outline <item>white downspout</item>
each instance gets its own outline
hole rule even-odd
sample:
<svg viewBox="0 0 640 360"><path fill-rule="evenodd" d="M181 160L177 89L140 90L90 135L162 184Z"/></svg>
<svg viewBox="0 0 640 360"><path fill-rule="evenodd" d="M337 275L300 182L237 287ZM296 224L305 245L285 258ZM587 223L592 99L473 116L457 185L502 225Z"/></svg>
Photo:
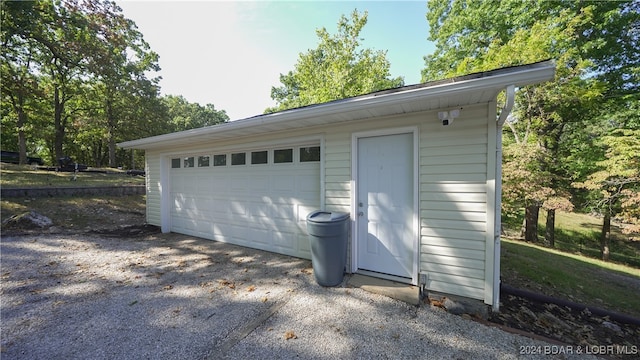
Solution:
<svg viewBox="0 0 640 360"><path fill-rule="evenodd" d="M515 85L509 85L506 89L506 102L497 120L496 132L496 167L495 182L494 231L494 250L493 273L494 277L493 284L493 299L492 310L496 312L499 311L500 299L500 267L501 245L500 234L501 236L501 203L502 181L502 129L505 122L514 105L515 93Z"/></svg>

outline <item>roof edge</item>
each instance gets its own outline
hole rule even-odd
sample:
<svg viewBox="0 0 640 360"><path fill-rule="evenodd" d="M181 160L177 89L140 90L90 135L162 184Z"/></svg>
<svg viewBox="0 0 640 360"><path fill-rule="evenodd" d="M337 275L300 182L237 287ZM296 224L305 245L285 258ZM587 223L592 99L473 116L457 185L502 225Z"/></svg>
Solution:
<svg viewBox="0 0 640 360"><path fill-rule="evenodd" d="M267 123L271 125L298 119L331 115L337 113L346 112L373 105L384 106L399 102L423 97L428 98L461 91L473 91L480 88L499 88L511 85L520 86L531 85L552 79L555 73L555 63L550 60L535 63L508 67L441 80L380 91L349 98L287 110L269 114L264 114L215 125L118 143L119 147L127 149L146 149L164 141L171 141L198 135L221 132L228 132L245 128L259 126ZM513 74L519 75L514 79Z"/></svg>

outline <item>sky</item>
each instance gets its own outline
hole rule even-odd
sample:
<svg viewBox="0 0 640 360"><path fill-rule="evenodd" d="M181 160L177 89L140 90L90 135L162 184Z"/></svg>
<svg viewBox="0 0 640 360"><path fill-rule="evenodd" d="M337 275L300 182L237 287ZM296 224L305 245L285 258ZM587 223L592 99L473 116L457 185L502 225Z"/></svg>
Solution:
<svg viewBox="0 0 640 360"><path fill-rule="evenodd" d="M406 85L420 83L423 57L434 52L434 45L427 40L426 1L224 1L202 0L198 1L120 0L116 3L123 9L124 16L134 21L153 51L159 54L160 72L149 76L161 76L160 86L162 95L182 95L190 102L214 105L217 110L225 110L232 121L262 114L266 108L277 105L270 97L272 87L280 87L279 76L293 70L300 54L317 47L319 41L315 30L325 27L331 35L337 33L337 24L341 14L349 17L353 10L368 11L368 20L360 35L363 40L361 47L376 50L386 50L392 77L403 76Z"/></svg>

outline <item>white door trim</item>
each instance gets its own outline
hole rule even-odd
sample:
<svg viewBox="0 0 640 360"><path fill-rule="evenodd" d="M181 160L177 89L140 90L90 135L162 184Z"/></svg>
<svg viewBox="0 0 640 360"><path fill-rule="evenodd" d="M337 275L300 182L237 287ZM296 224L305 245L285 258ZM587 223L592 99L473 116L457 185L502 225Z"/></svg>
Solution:
<svg viewBox="0 0 640 360"><path fill-rule="evenodd" d="M363 138L380 136L404 134L411 133L413 136L413 200L414 204L413 215L413 251L414 251L412 271L411 284L418 285L419 249L419 155L419 128L415 127L406 127L383 129L361 132L352 133L352 138L351 143L352 147L351 172L351 214L353 214L352 229L351 258L351 272L356 272L359 270L357 253L359 236L357 223L358 209L356 202L358 191L358 139Z"/></svg>

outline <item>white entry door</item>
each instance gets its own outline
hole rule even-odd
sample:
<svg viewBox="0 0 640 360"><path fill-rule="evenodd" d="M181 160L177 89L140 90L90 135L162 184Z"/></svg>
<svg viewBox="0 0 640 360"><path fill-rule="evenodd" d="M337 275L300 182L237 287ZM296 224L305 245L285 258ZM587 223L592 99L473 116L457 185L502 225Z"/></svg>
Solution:
<svg viewBox="0 0 640 360"><path fill-rule="evenodd" d="M413 133L358 138L357 164L358 168L357 189L357 197L356 201L358 234L357 245L357 266L359 270L364 270L411 279L414 265L414 233L413 229L414 209L414 184Z"/></svg>

